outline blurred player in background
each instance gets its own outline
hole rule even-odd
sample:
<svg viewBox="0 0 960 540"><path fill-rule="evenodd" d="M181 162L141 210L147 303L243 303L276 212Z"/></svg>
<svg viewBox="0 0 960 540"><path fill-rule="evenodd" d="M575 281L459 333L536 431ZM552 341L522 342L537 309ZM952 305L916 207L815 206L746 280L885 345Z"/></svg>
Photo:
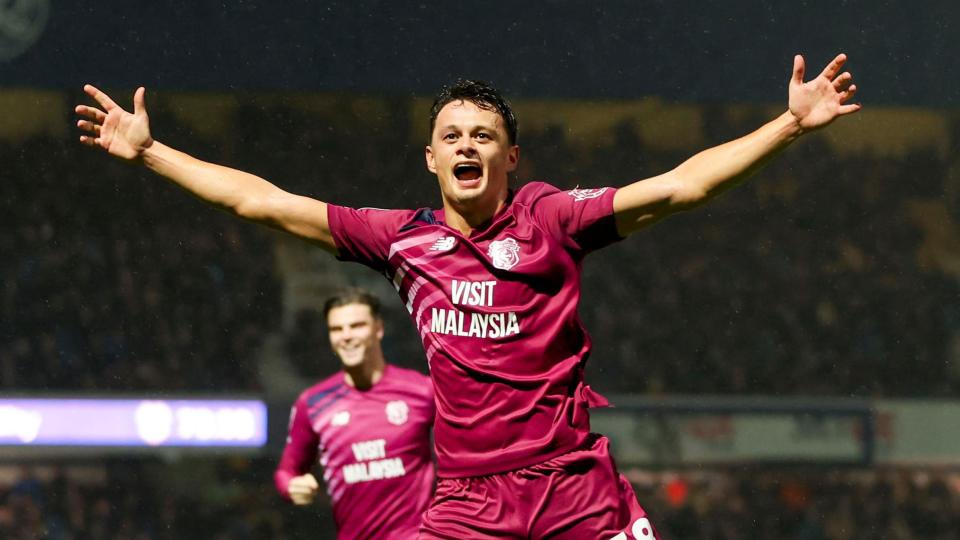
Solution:
<svg viewBox="0 0 960 540"><path fill-rule="evenodd" d="M381 346L384 331L377 298L366 291L350 290L329 299L324 307L331 347L341 362L342 370L301 392L292 409L287 443L275 474L275 484L281 495L298 505L312 504L319 488L319 482L310 472L316 464L319 451L325 487L331 501L339 539L385 539L406 540L415 539L433 491L434 471L430 448L430 431L435 413L432 386L429 378L417 372L386 363Z"/></svg>
<svg viewBox="0 0 960 540"><path fill-rule="evenodd" d="M237 215L310 240L343 260L360 262L387 276L395 285L422 337L437 397L435 443L440 481L421 529L421 538L654 538L656 534L627 481L617 472L604 437L590 433L588 408L606 403L583 382L583 370L592 344L577 315L582 261L587 254L678 212L699 206L744 180L799 137L861 108L850 101L857 89L839 54L812 81L804 82L804 58L795 56L787 110L749 135L696 154L672 170L619 188L560 190L545 183L529 183L513 191L507 183L520 158L515 115L496 89L468 80L441 91L431 112L430 138L425 150L426 167L438 178L443 208L410 210L349 209L287 192L257 176L195 159L151 138L143 88L136 89L132 115L91 85L84 88L100 107L77 106L82 143L140 163L205 201Z"/></svg>

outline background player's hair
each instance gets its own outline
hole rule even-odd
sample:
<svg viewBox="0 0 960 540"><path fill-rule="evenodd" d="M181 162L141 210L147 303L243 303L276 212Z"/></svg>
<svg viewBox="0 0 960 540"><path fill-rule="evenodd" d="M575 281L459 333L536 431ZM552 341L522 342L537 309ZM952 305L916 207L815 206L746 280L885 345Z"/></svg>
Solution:
<svg viewBox="0 0 960 540"><path fill-rule="evenodd" d="M517 144L517 120L509 104L495 88L483 81L458 79L453 85L443 87L436 96L431 110L430 121L430 131L429 135L431 138L435 125L436 119L440 111L446 104L456 101L469 101L482 109L497 112L503 118L508 135L510 144Z"/></svg>
<svg viewBox="0 0 960 540"><path fill-rule="evenodd" d="M346 289L331 297L325 303L323 309L324 318L326 319L330 311L335 308L353 304L360 304L368 306L372 316L376 319L380 319L380 302L378 298L369 291L359 288Z"/></svg>

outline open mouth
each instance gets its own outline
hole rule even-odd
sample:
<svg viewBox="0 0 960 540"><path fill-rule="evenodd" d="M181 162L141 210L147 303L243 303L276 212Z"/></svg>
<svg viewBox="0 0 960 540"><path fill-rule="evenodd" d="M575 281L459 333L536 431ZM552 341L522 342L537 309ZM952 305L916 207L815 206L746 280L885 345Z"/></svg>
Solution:
<svg viewBox="0 0 960 540"><path fill-rule="evenodd" d="M478 180L482 175L482 168L478 165L470 163L463 163L454 167L454 175L459 181L468 182Z"/></svg>

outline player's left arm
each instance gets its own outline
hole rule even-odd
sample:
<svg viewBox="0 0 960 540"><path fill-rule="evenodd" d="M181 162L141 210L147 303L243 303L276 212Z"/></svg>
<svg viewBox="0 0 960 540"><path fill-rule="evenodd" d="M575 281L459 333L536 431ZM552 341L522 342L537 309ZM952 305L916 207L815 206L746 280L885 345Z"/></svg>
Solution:
<svg viewBox="0 0 960 540"><path fill-rule="evenodd" d="M803 82L805 67L803 57L796 54L789 89L789 106L787 111L750 134L696 154L669 172L633 183L618 190L613 202L617 231L622 238L675 213L699 206L740 183L762 167L801 135L826 126L838 117L856 112L861 108L859 104L849 103L857 89L849 72L841 70L847 58L845 54L838 54L815 79Z"/></svg>

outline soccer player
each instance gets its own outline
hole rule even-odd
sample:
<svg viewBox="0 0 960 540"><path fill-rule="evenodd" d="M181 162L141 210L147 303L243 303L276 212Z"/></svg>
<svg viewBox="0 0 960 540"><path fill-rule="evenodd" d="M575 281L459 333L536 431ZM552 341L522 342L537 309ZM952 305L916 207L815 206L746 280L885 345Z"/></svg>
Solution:
<svg viewBox="0 0 960 540"><path fill-rule="evenodd" d="M515 118L508 104L489 86L468 81L443 90L431 110L430 140L425 149L426 166L439 180L442 208L410 210L350 209L286 192L260 177L195 159L154 140L150 135L143 88L136 89L132 115L91 85L84 88L100 107L77 106L82 143L127 160L136 161L215 206L312 241L344 260L362 263L391 278L422 336L436 395L435 446L440 480L421 529L421 538L652 538L656 535L628 482L615 470L606 438L590 433L588 408L606 403L583 382L583 369L592 344L577 315L581 264L587 254L680 211L699 206L747 178L797 138L861 107L850 102L856 91L851 74L842 69L847 57L840 53L812 81L804 82L805 63L801 55L794 58L787 110L752 133L698 153L668 172L621 187L561 191L544 183L529 183L514 191L507 184L520 159Z"/></svg>
<svg viewBox="0 0 960 540"><path fill-rule="evenodd" d="M301 392L292 409L287 443L275 474L275 484L281 495L298 505L312 504L320 485L311 472L319 451L325 486L331 501L339 538L352 540L367 539L408 540L415 539L433 490L434 472L430 449L430 432L435 412L433 389L429 378L415 371L387 364L381 346L384 330L377 297L361 290L351 290L328 299L324 307L331 346L341 362L342 370Z"/></svg>

